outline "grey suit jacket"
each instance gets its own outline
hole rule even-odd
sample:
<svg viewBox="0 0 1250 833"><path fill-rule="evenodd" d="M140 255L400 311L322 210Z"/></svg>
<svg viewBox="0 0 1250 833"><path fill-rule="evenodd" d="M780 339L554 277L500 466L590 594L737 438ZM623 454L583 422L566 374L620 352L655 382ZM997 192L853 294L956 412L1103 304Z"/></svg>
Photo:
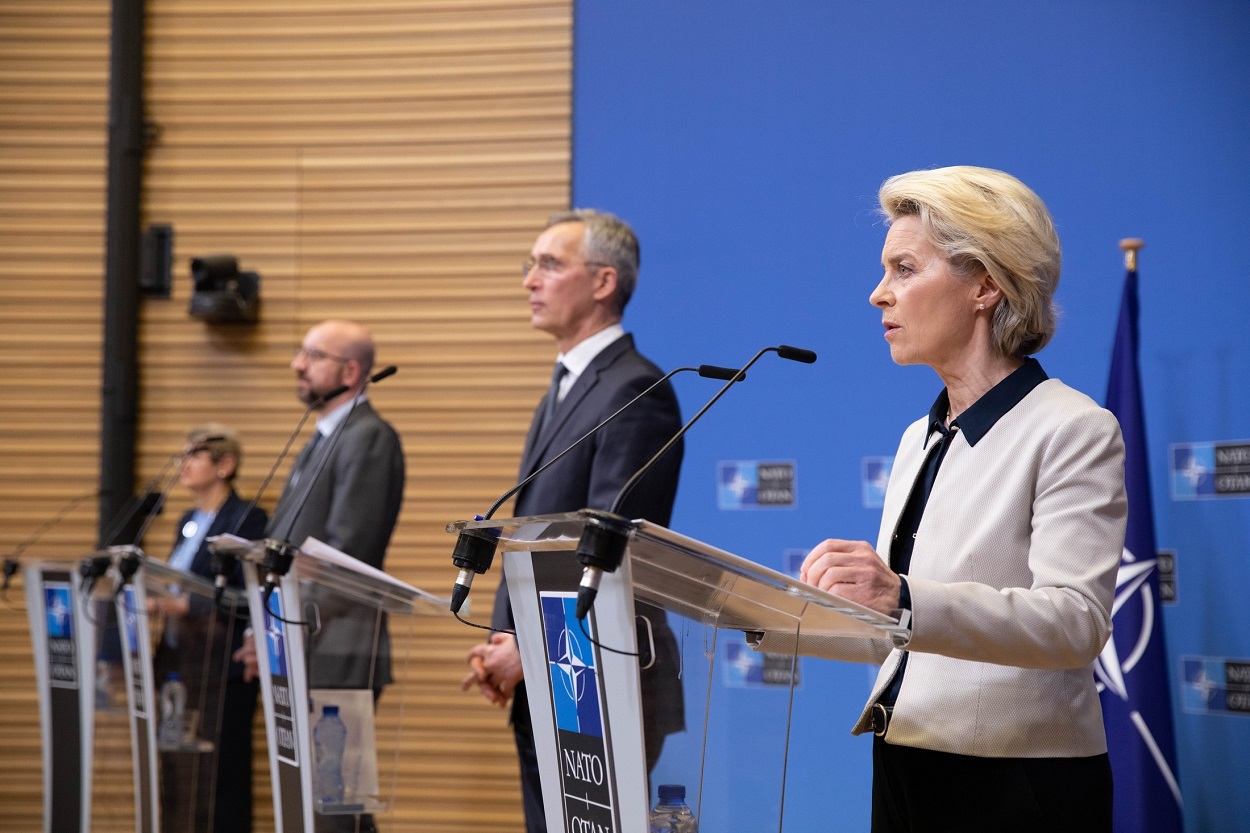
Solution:
<svg viewBox="0 0 1250 833"><path fill-rule="evenodd" d="M288 480L268 528L268 535L299 546L309 535L380 570L402 504L405 470L401 441L392 426L379 416L368 401L360 401L333 436L323 438L311 454L306 446L292 467L302 471L294 486ZM384 617L376 616L371 608L358 605L343 606L321 593L304 593L306 601L316 601L320 610L321 630L310 638L310 686L316 688L380 688L391 681L390 645Z"/></svg>
<svg viewBox="0 0 1250 833"><path fill-rule="evenodd" d="M679 407L672 386L666 383L633 405L609 425L529 483L517 495L514 515L521 516L610 508L623 484L675 435L681 426ZM546 406L546 398L540 402L525 445L518 480L528 476L664 375L635 349L632 336L626 334L599 353L566 394L550 424L540 426L538 416ZM641 604L638 613L649 616L655 629L656 663L642 674L643 699L649 721L665 735L684 728L684 707L679 679L675 677L677 644L662 612ZM638 484L618 511L627 518L643 518L665 526L669 524L677 487L683 449L680 441L669 450ZM514 627L507 585L501 581L496 597L492 625L498 628ZM519 696L513 711L513 720L529 720Z"/></svg>

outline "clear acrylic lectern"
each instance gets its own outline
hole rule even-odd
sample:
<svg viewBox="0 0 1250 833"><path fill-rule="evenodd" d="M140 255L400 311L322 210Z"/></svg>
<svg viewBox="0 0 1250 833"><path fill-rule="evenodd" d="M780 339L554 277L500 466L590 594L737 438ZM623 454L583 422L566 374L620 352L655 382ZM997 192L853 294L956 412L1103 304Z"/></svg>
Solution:
<svg viewBox="0 0 1250 833"><path fill-rule="evenodd" d="M733 713L713 685L718 640L744 641L744 634L768 633L771 652L783 651L791 700L794 686L794 657L801 637L891 639L906 632L897 620L823 592L787 576L646 521L625 522L627 539L621 567L604 576L588 616L578 620L576 609L582 566L576 552L586 529L597 525L605 513L580 513L452 523L446 530L497 539L511 598L531 711L549 830L644 831L655 788L647 773L686 784L688 800L705 830L781 829L791 703L746 714ZM746 749L735 743L735 727L743 720L765 728L771 743ZM753 771L756 788L749 793L731 790L727 770L746 767Z"/></svg>
<svg viewBox="0 0 1250 833"><path fill-rule="evenodd" d="M243 560L262 693L275 806L276 833L305 833L358 830L362 816L384 812L394 803L396 758L379 755L374 722L376 701L385 687L388 702L403 704L403 686L393 686L392 669L407 661L392 645L408 646L414 615L449 615L449 601L411 586L311 537L298 548L270 539L252 542L225 535L210 542L214 553ZM345 746L337 756L341 782L318 783L315 729L329 706L335 707L346 731ZM398 726L387 733L388 744L397 749ZM392 644L391 630L400 632Z"/></svg>

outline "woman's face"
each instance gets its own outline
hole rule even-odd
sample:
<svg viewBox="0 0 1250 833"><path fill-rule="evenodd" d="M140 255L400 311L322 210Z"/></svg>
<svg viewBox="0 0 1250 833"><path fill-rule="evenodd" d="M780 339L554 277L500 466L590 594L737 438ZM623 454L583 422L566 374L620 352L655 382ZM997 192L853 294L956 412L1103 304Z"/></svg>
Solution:
<svg viewBox="0 0 1250 833"><path fill-rule="evenodd" d="M904 215L891 225L882 252L883 278L870 296L870 303L881 309L885 335L894 361L900 365L923 364L939 369L955 367L969 353L975 329L977 281L958 276L938 249L928 239L918 217Z"/></svg>
<svg viewBox="0 0 1250 833"><path fill-rule="evenodd" d="M180 476L180 483L191 491L196 492L207 488L224 478L220 473L226 471L228 459L224 457L220 460L214 462L211 450L202 448L190 454L185 458Z"/></svg>

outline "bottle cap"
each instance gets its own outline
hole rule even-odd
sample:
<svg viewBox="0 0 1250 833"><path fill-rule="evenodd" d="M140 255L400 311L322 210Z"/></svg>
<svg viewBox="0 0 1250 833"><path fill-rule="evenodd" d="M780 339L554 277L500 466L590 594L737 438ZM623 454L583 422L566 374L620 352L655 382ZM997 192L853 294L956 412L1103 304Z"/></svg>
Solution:
<svg viewBox="0 0 1250 833"><path fill-rule="evenodd" d="M335 716L339 714L339 706L335 705L327 705L323 707L323 716Z"/></svg>
<svg viewBox="0 0 1250 833"><path fill-rule="evenodd" d="M180 681L181 677L180 672L176 671L170 671L167 676L167 681Z"/></svg>
<svg viewBox="0 0 1250 833"><path fill-rule="evenodd" d="M663 784L658 787L659 800L666 803L676 801L684 801L686 792L685 786L678 784Z"/></svg>

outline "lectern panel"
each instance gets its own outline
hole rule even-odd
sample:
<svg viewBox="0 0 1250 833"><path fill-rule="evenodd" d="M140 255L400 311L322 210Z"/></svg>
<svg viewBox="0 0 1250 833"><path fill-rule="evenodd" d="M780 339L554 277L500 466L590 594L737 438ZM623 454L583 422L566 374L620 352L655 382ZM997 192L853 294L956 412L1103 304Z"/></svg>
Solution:
<svg viewBox="0 0 1250 833"><path fill-rule="evenodd" d="M545 798L549 829L641 830L659 784L681 784L704 829L779 829L783 818L792 700L799 679L797 653L800 635L884 639L904 630L897 621L685 536L643 521L630 522L588 510L578 513L450 524L447 531L480 530L497 541L504 563L525 676ZM767 633L770 652L763 665L771 683L748 698L726 696L723 680L733 680L754 664L744 634ZM581 581L583 563L599 565L605 558L587 549L615 533L627 539L621 566L603 574L596 591L588 592L595 579ZM734 789L744 768L751 772L752 791ZM749 749L742 741L746 725L751 726Z"/></svg>

